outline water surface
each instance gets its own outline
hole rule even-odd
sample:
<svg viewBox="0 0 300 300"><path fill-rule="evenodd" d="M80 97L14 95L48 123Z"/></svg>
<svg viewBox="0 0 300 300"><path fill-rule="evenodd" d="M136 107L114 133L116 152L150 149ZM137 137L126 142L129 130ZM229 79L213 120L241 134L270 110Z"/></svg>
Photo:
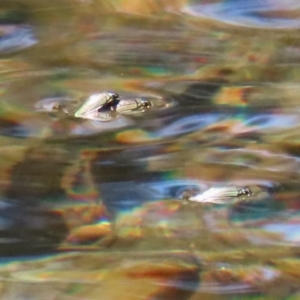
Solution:
<svg viewBox="0 0 300 300"><path fill-rule="evenodd" d="M300 213L299 192L299 143L300 139L299 72L300 51L299 36L299 5L294 1L171 1L51 1L25 1L0 3L0 161L0 215L1 295L3 299L131 299L296 299L300 298L299 279ZM76 117L74 113L89 97L103 92L117 93L121 100L143 99L153 105L148 109L130 114L113 114L110 107L105 111L111 119L107 121ZM232 196L217 195L212 198L212 192L229 189ZM201 201L190 201L196 194Z"/></svg>

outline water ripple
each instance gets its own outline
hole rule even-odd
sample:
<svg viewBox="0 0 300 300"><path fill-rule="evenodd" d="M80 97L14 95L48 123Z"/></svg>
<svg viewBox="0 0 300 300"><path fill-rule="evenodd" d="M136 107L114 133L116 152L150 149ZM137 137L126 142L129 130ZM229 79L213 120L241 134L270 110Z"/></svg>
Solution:
<svg viewBox="0 0 300 300"><path fill-rule="evenodd" d="M224 22L242 26L257 27L274 29L275 28L298 28L300 25L300 6L298 1L292 0L285 1L273 0L226 0L224 1L192 1L192 3L185 7L183 11L194 16L215 19Z"/></svg>

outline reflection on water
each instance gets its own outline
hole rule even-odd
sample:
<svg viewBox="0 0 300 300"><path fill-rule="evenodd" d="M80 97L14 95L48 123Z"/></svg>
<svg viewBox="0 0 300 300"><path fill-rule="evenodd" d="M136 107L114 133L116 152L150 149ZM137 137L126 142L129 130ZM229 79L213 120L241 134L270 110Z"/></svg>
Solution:
<svg viewBox="0 0 300 300"><path fill-rule="evenodd" d="M160 1L119 0L115 1L21 1L1 1L0 8L0 217L0 299L100 299L159 299L296 299L300 298L299 279L300 214L299 189L299 65L299 4L294 1Z"/></svg>
<svg viewBox="0 0 300 300"><path fill-rule="evenodd" d="M277 0L235 0L213 1L215 0L207 1L195 0L190 3L185 9L186 12L194 15L199 16L217 19L226 22L246 26L276 28L288 28L299 27L300 6L298 1L292 0L283 1Z"/></svg>
<svg viewBox="0 0 300 300"><path fill-rule="evenodd" d="M27 26L2 25L1 25L0 29L2 34L3 34L0 38L0 52L4 54L4 53L8 53L20 50L31 46L37 43L37 41L34 36L32 28Z"/></svg>

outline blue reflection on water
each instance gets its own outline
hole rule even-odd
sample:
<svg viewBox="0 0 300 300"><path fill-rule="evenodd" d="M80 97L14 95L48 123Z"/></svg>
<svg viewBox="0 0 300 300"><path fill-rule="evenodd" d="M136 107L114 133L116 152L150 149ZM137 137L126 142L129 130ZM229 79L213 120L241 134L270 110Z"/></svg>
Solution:
<svg viewBox="0 0 300 300"><path fill-rule="evenodd" d="M275 28L291 28L300 26L300 17L294 14L300 7L299 2L294 0L283 1L271 0L228 0L226 1L221 1L210 3L203 3L203 1L195 1L185 9L186 12L200 17L207 17L219 20L228 23L247 26Z"/></svg>
<svg viewBox="0 0 300 300"><path fill-rule="evenodd" d="M160 137L166 137L171 136L177 134L185 134L189 133L194 132L217 122L223 119L224 119L224 115L214 114L197 114L199 115L195 115L183 117L170 124L163 127L162 129L158 130L156 134Z"/></svg>
<svg viewBox="0 0 300 300"><path fill-rule="evenodd" d="M33 46L34 45L38 42L36 38L32 27L31 26L7 25L2 25L0 29L4 29L2 31L8 31L8 33L1 36L0 39L0 54L5 54L10 53ZM6 29L8 26L7 30Z"/></svg>
<svg viewBox="0 0 300 300"><path fill-rule="evenodd" d="M147 202L164 199L179 199L185 191L190 190L196 193L200 193L205 189L205 185L198 181L182 179L183 180L162 180L160 181L137 182L135 181L126 181L105 183L99 184L99 188L106 204L109 209L116 210L128 210Z"/></svg>

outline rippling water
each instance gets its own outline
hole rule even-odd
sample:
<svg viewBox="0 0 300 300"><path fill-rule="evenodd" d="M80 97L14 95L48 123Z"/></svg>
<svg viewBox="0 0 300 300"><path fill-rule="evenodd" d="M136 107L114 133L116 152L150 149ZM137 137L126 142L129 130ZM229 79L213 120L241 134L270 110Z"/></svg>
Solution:
<svg viewBox="0 0 300 300"><path fill-rule="evenodd" d="M0 158L1 162L0 181L0 299L44 299L55 300L102 299L179 299L299 299L300 208L299 169L300 140L299 67L300 58L299 27L300 7L297 1L262 0L258 1L179 0L175 1L100 0L10 1L0 2ZM85 115L86 104L104 95L116 95L112 103L102 102Z"/></svg>

